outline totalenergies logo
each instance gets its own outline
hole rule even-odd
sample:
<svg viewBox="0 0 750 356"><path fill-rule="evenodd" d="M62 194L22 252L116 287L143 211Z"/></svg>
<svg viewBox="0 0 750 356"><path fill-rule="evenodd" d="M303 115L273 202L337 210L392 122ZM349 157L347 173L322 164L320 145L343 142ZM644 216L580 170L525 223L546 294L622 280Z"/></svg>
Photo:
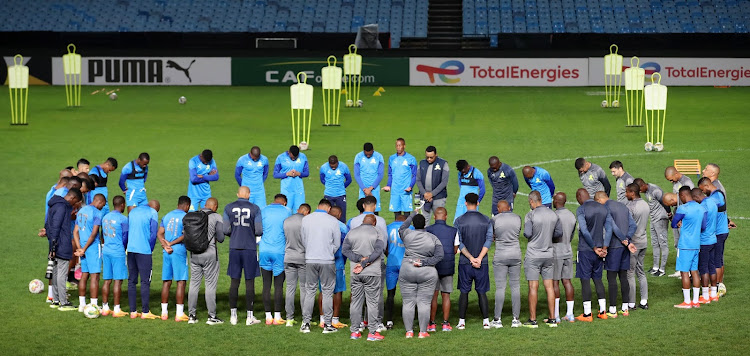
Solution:
<svg viewBox="0 0 750 356"><path fill-rule="evenodd" d="M646 75L650 75L654 73L657 73L661 71L661 65L655 62L647 62L642 64L638 67L645 69L645 73ZM630 67L623 65L623 71L628 68L630 68Z"/></svg>
<svg viewBox="0 0 750 356"><path fill-rule="evenodd" d="M443 63L439 67L435 67L426 65L417 65L416 70L427 74L431 83L435 83L435 75L436 73L442 82L448 84L455 84L460 82L460 78L451 78L447 76L454 76L463 73L465 68L463 63L457 60L451 60Z"/></svg>

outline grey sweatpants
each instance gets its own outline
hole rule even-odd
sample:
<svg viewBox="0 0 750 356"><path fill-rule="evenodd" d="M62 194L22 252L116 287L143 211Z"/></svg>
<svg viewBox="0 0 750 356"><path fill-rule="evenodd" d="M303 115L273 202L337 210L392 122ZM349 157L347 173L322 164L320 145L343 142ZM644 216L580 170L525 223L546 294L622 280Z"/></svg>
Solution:
<svg viewBox="0 0 750 356"><path fill-rule="evenodd" d="M304 307L307 294L306 293L306 265L304 264L285 263L286 289L285 304L285 308L287 315L287 320L293 320L295 311L295 303L297 284L299 281L300 291L300 306Z"/></svg>
<svg viewBox="0 0 750 356"><path fill-rule="evenodd" d="M650 228L653 257L653 266L664 272L669 253L668 244L668 219L662 219L655 222L652 219Z"/></svg>
<svg viewBox="0 0 750 356"><path fill-rule="evenodd" d="M208 315L212 317L216 317L216 293L220 266L214 250L210 250L211 252L207 251L201 254L191 254L190 259L190 282L188 296L188 311L189 315L196 315L197 303L201 282L205 277L205 298Z"/></svg>
<svg viewBox="0 0 750 356"><path fill-rule="evenodd" d="M677 248L680 236L680 228L675 228L677 229L673 229L674 243L674 247Z"/></svg>
<svg viewBox="0 0 750 356"><path fill-rule="evenodd" d="M362 307L366 301L369 320L377 319L377 311L378 295L381 290L381 280L380 276L371 276L351 275L351 282L350 325L350 331L353 333L359 331L359 327L362 320ZM370 333L375 333L378 326L377 323L369 323L368 326Z"/></svg>
<svg viewBox="0 0 750 356"><path fill-rule="evenodd" d="M426 226L430 224L432 215L434 214L435 209L441 207L445 207L447 198L442 198L440 199L433 199L432 202L426 202L422 210L422 214L425 218L426 222Z"/></svg>
<svg viewBox="0 0 750 356"><path fill-rule="evenodd" d="M70 261L58 258L55 258L55 267L53 270L52 280L55 286L55 293L54 300L59 301L61 305L68 303L66 283L67 282L69 266Z"/></svg>
<svg viewBox="0 0 750 356"><path fill-rule="evenodd" d="M414 267L407 264L403 264L399 276L399 282L401 290L402 300L402 313L404 325L406 331L413 331L415 308L417 308L419 327L419 332L427 332L430 315L432 298L434 294L438 278L438 274L434 267Z"/></svg>
<svg viewBox="0 0 750 356"><path fill-rule="evenodd" d="M627 273L627 278L629 285L630 292L629 293L629 303L635 303L636 288L635 279L637 276L640 287L641 300L648 300L648 284L644 268L644 260L646 252L646 248L642 249L638 249L635 253L631 254L630 267Z"/></svg>
<svg viewBox="0 0 750 356"><path fill-rule="evenodd" d="M512 310L512 314L515 319L520 319L521 296L520 289L520 283L521 261L517 260L515 261L501 261L493 264L494 270L494 277L496 289L495 294L495 306L494 317L500 320L504 303L506 291L506 280L509 280L511 292Z"/></svg>
<svg viewBox="0 0 750 356"><path fill-rule="evenodd" d="M383 299L384 290L386 287L386 264L382 262L381 267L381 274L380 279L381 283L378 298L378 312L375 319L374 323L376 326L382 323L384 316L384 297ZM368 316L367 317L368 325L374 322L369 318L369 311L367 311Z"/></svg>
<svg viewBox="0 0 750 356"><path fill-rule="evenodd" d="M335 265L332 260L330 264L320 264L310 263L306 265L306 270L305 293L310 298L305 298L304 304L302 305L303 323L310 323L315 303L316 291L318 287L318 283L320 283L323 297L322 304L323 307L324 321L326 325L331 325L333 313L333 292L335 287L336 275L336 270Z"/></svg>

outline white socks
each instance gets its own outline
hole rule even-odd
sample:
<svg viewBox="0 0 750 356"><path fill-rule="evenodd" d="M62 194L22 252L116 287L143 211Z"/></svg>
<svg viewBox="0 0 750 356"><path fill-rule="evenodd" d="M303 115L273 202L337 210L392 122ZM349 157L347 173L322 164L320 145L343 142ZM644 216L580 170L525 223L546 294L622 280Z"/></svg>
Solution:
<svg viewBox="0 0 750 356"><path fill-rule="evenodd" d="M247 317L249 318L253 318L254 316L253 311L247 311Z"/></svg>
<svg viewBox="0 0 750 356"><path fill-rule="evenodd" d="M690 304L691 303L690 296L690 289L682 289L684 299L684 303L686 304Z"/></svg>
<svg viewBox="0 0 750 356"><path fill-rule="evenodd" d="M86 301L84 300L86 300L85 296L79 296L79 304L82 305L86 305Z"/></svg>
<svg viewBox="0 0 750 356"><path fill-rule="evenodd" d="M627 311L629 309L628 304L629 303L622 303L622 309L620 310L625 311Z"/></svg>
<svg viewBox="0 0 750 356"><path fill-rule="evenodd" d="M591 315L591 301L584 301L583 303L584 315Z"/></svg>
<svg viewBox="0 0 750 356"><path fill-rule="evenodd" d="M176 316L183 316L184 314L184 304L177 304L176 307Z"/></svg>
<svg viewBox="0 0 750 356"><path fill-rule="evenodd" d="M90 300L90 304L92 304L96 306L98 305L98 298L91 298Z"/></svg>
<svg viewBox="0 0 750 356"><path fill-rule="evenodd" d="M489 318L484 318L483 321L483 325L489 325Z"/></svg>
<svg viewBox="0 0 750 356"><path fill-rule="evenodd" d="M459 319L459 320L458 324L461 325L461 324L465 325L465 319Z"/></svg>
<svg viewBox="0 0 750 356"><path fill-rule="evenodd" d="M335 324L339 323L339 317L332 317L332 322L330 323Z"/></svg>
<svg viewBox="0 0 750 356"><path fill-rule="evenodd" d="M574 301L566 301L567 307L566 317L568 315L573 315L574 311Z"/></svg>
<svg viewBox="0 0 750 356"><path fill-rule="evenodd" d="M116 313L120 313L121 311L119 303L118 305L115 305L114 308L114 312Z"/></svg>
<svg viewBox="0 0 750 356"><path fill-rule="evenodd" d="M161 303L161 314L163 315L168 314L168 303Z"/></svg>
<svg viewBox="0 0 750 356"><path fill-rule="evenodd" d="M48 298L53 298L53 300L56 296L55 295L55 286L51 284L49 284L48 287Z"/></svg>
<svg viewBox="0 0 750 356"><path fill-rule="evenodd" d="M559 308L560 298L555 298L555 310L554 308L555 313L554 317L555 319L559 319Z"/></svg>
<svg viewBox="0 0 750 356"><path fill-rule="evenodd" d="M268 320L272 320L272 313L270 312L265 312L265 319Z"/></svg>
<svg viewBox="0 0 750 356"><path fill-rule="evenodd" d="M282 319L281 314L281 312L275 312L274 315L274 319L279 320L281 320ZM336 318L336 321L338 321L338 318Z"/></svg>
<svg viewBox="0 0 750 356"><path fill-rule="evenodd" d="M606 309L606 299L598 299L599 307L599 311L600 313L605 311Z"/></svg>
<svg viewBox="0 0 750 356"><path fill-rule="evenodd" d="M703 296L704 300L708 300L709 298L709 288L707 287L702 287L702 298Z"/></svg>
<svg viewBox="0 0 750 356"><path fill-rule="evenodd" d="M107 303L103 303L102 305L102 309L105 310L109 310L110 308L109 309L109 304Z"/></svg>
<svg viewBox="0 0 750 356"><path fill-rule="evenodd" d="M694 304L698 304L699 300L700 288L695 288L694 286L693 291L693 302Z"/></svg>
<svg viewBox="0 0 750 356"><path fill-rule="evenodd" d="M710 289L710 296L711 298L715 298L717 295L717 287L715 286L711 286Z"/></svg>
<svg viewBox="0 0 750 356"><path fill-rule="evenodd" d="M614 314L616 314L617 313L616 306L609 306L609 313Z"/></svg>
<svg viewBox="0 0 750 356"><path fill-rule="evenodd" d="M233 308L229 311L231 312L231 316L236 318L237 316L237 309L235 308Z"/></svg>
<svg viewBox="0 0 750 356"><path fill-rule="evenodd" d="M641 305L645 305L647 304L647 300L645 299L641 299L640 302Z"/></svg>

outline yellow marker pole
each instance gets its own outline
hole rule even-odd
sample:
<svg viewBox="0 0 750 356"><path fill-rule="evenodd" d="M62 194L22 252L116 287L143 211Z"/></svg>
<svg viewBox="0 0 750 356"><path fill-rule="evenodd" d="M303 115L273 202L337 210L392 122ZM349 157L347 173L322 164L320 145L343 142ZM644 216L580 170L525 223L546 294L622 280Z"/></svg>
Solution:
<svg viewBox="0 0 750 356"><path fill-rule="evenodd" d="M349 53L344 56L344 64L343 71L345 79L346 101L346 107L363 107L363 102L360 97L362 62L362 56L356 53L357 49L356 45L353 44L348 47Z"/></svg>
<svg viewBox="0 0 750 356"><path fill-rule="evenodd" d="M293 144L299 146L302 151L308 148L310 138L312 114L313 100L313 85L306 84L307 74L301 71L297 75L297 83L290 86L291 110Z"/></svg>
<svg viewBox="0 0 750 356"><path fill-rule="evenodd" d="M337 60L335 56L331 55L327 59L328 66L321 69L322 84L324 115L324 126L339 126L340 101L343 72L341 67L337 67Z"/></svg>
<svg viewBox="0 0 750 356"><path fill-rule="evenodd" d="M622 73L622 56L618 54L618 46L613 43L610 47L610 53L604 56L605 92L605 99L602 103L602 107L619 107L619 101Z"/></svg>
<svg viewBox="0 0 750 356"><path fill-rule="evenodd" d="M23 64L23 57L18 53L13 59L13 65L7 68L9 87L9 95L11 114L11 125L27 125L28 94L29 74L29 68Z"/></svg>
<svg viewBox="0 0 750 356"><path fill-rule="evenodd" d="M643 92L645 77L645 69L639 67L639 57L631 57L631 67L624 70L623 74L625 85L626 110L627 120L626 127L642 126L643 100Z"/></svg>
<svg viewBox="0 0 750 356"><path fill-rule="evenodd" d="M76 107L81 106L81 55L76 53L76 46L72 43L67 46L68 53L62 56L64 74L67 105L69 107L74 106Z"/></svg>
<svg viewBox="0 0 750 356"><path fill-rule="evenodd" d="M667 97L668 91L666 86L660 84L661 76L659 73L653 73L651 79L652 84L644 88L646 119L647 141L645 148L647 152L652 150L659 151L663 151L664 138L666 119ZM655 140L658 140L653 144L651 142Z"/></svg>

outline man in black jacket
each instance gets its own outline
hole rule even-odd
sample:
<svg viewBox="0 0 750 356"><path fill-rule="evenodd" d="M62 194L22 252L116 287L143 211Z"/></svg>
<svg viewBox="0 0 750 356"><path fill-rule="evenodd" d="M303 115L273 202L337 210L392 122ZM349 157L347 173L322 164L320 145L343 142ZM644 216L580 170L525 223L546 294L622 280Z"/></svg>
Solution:
<svg viewBox="0 0 750 356"><path fill-rule="evenodd" d="M55 294L51 308L58 308L62 311L68 311L77 309L67 300L67 294L66 285L70 259L73 257L72 238L72 213L73 207L83 200L82 194L80 190L76 188L71 188L65 196L61 197L56 195L52 197L48 203L49 208L45 227L49 243L49 257L54 259L55 264L52 280L55 285Z"/></svg>

